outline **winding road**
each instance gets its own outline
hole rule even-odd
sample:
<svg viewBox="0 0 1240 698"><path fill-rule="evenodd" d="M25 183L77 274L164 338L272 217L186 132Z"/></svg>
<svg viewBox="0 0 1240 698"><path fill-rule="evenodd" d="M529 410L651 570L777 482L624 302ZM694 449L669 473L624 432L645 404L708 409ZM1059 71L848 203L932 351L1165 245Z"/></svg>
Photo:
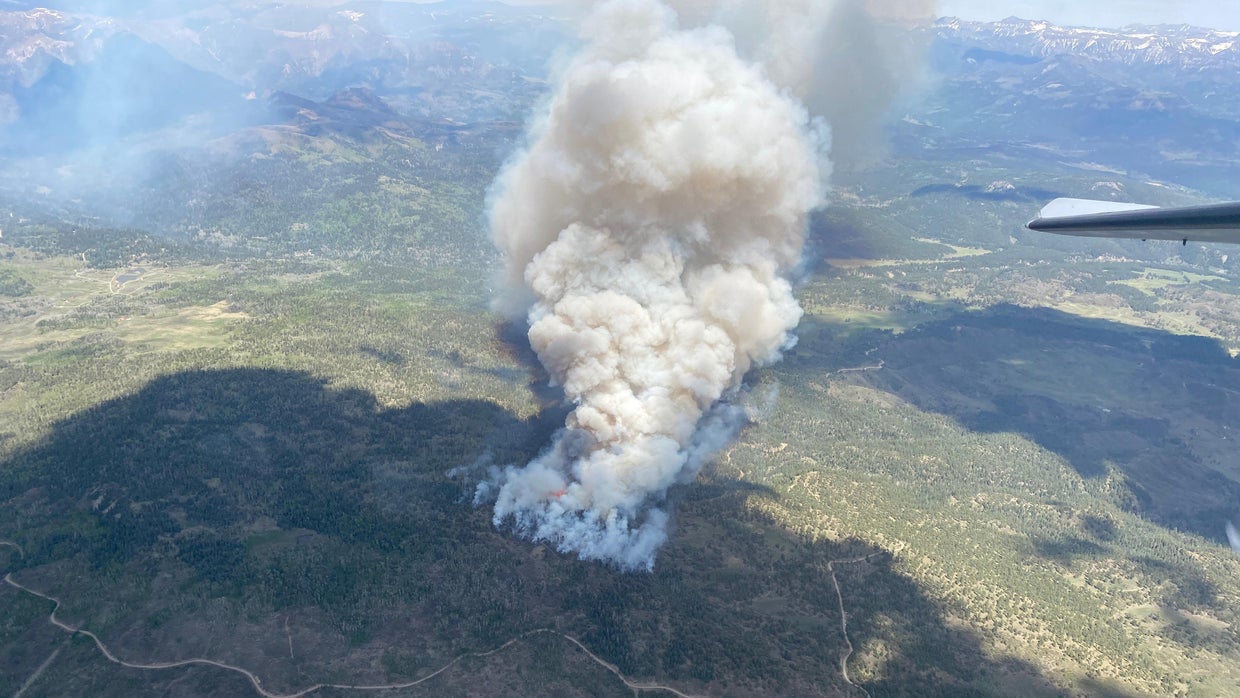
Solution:
<svg viewBox="0 0 1240 698"><path fill-rule="evenodd" d="M109 661L128 668L144 670L161 670L196 665L207 665L241 674L252 684L257 693L266 698L299 698L324 688L364 691L381 691L411 688L430 680L447 671L465 659L473 657L481 658L496 654L515 644L535 635L544 634L555 635L573 644L597 664L616 676L624 685L635 692L650 691L662 691L681 698L699 698L670 686L632 681L615 665L598 656L576 638L555 630L544 628L530 630L488 651L462 654L430 674L410 682L376 685L319 683L292 693L275 693L264 688L260 677L250 670L206 658L194 658L169 662L141 663L123 660L116 656L98 636L90 631L68 625L55 617L62 604L58 598L23 585L14 580L10 572L2 579L9 586L52 602L54 606L48 622L72 634L80 634L90 638ZM868 697L869 693L861 685L854 683L849 675L847 663L855 651L848 634L848 617L841 588L834 569L837 564L859 564L885 553L879 551L861 557L828 561L826 568L829 573L837 598L841 621L841 632L847 649L840 659L841 674L846 683ZM46 668L61 650L57 649L26 682L19 693L25 690ZM20 545L7 541L0 541L0 546L14 547L23 558L24 552ZM293 653L291 634L289 638L290 657ZM288 633L286 616L285 629Z"/></svg>
<svg viewBox="0 0 1240 698"><path fill-rule="evenodd" d="M837 597L841 619L841 630L847 649L840 659L840 665L842 676L845 682L863 693L868 698L870 694L861 686L853 682L849 675L847 665L849 659L854 652L854 648L849 638L847 627L848 615L845 609L842 591L834 570L835 564L855 564L867 561L877 556L882 555L883 551L856 558L840 560L832 560L827 563L827 569L831 577Z"/></svg>
<svg viewBox="0 0 1240 698"><path fill-rule="evenodd" d="M257 693L265 698L298 698L324 688L364 691L381 691L411 688L430 680L447 671L465 659L473 657L481 658L496 654L517 643L538 634L556 635L574 644L591 659L614 675L632 691L662 691L683 698L698 698L669 686L631 681L613 664L596 655L577 639L561 632L545 628L528 631L488 651L463 653L432 673L417 680L401 683L373 685L319 683L292 693L277 693L264 688L260 677L250 670L206 658L196 658L167 662L143 663L126 661L117 657L97 635L90 631L68 625L55 617L62 604L57 598L18 583L9 572L2 580L12 587L54 603L54 607L49 616L50 623L72 634L80 634L90 638L109 661L128 668L144 670L161 670L196 665L206 665L241 674L251 683ZM54 657L54 653L27 683L31 683ZM0 541L0 544L11 546L22 552L18 544Z"/></svg>
<svg viewBox="0 0 1240 698"><path fill-rule="evenodd" d="M832 375L837 375L846 373L863 372L882 370L885 366L885 360L880 359L878 364L866 366L856 367L844 368L825 374L828 377Z"/></svg>
<svg viewBox="0 0 1240 698"><path fill-rule="evenodd" d="M826 373L825 377L847 373L875 371L885 368L885 360L880 358L877 364L864 366L843 368ZM873 352L877 351L880 347L876 346L863 353L868 359Z"/></svg>

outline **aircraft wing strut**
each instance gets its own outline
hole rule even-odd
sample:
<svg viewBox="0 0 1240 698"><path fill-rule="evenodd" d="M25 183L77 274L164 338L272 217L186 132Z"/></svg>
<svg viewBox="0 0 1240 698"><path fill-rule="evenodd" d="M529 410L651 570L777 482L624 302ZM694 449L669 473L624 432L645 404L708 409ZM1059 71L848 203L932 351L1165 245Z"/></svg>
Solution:
<svg viewBox="0 0 1240 698"><path fill-rule="evenodd" d="M1095 237L1174 240L1186 241L1240 243L1240 202L1184 207L1161 208L1136 204L1061 198L1053 200L1043 208L1037 217L1025 226L1031 230L1068 235Z"/></svg>

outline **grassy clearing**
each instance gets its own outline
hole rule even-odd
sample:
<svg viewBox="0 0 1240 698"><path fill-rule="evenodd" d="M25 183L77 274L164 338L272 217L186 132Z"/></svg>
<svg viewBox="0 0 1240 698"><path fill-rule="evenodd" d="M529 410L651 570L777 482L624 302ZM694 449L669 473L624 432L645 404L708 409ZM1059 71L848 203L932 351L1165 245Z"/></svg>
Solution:
<svg viewBox="0 0 1240 698"><path fill-rule="evenodd" d="M1155 296L1156 292L1169 287L1212 282L1226 282L1225 277L1174 270L1147 268L1140 272L1136 278L1130 279L1116 280L1109 283L1121 284L1134 288L1150 296Z"/></svg>
<svg viewBox="0 0 1240 698"><path fill-rule="evenodd" d="M22 252L3 265L16 270L35 287L33 294L21 300L22 309L0 316L0 328L6 339L0 346L0 359L56 363L68 357L69 345L94 335L115 338L142 351L159 348L169 350L222 346L231 328L245 316L231 311L222 300L213 304L171 307L155 300L155 292L172 285L194 281L211 281L221 276L218 266L193 266L175 267L144 265L114 269L89 269L72 257L42 258ZM36 355L53 352L40 360Z"/></svg>
<svg viewBox="0 0 1240 698"><path fill-rule="evenodd" d="M991 250L979 247L970 247L951 244L937 239L922 237L911 238L917 242L935 246L943 251L939 256L933 257L900 259L896 258L830 258L824 259L829 265L845 272L856 272L867 269L884 269L915 268L941 264L945 262L974 258L992 254ZM889 276L893 275L893 271L886 271Z"/></svg>
<svg viewBox="0 0 1240 698"><path fill-rule="evenodd" d="M992 251L981 247L970 247L955 245L938 239L921 237L916 237L916 241L940 245L944 245L951 248L952 252L946 255L943 259L955 259L980 256L993 253Z"/></svg>
<svg viewBox="0 0 1240 698"><path fill-rule="evenodd" d="M1235 355L1240 348L1232 345L1229 338L1219 334L1202 322L1198 316L1169 308L1155 312L1139 312L1127 307L1112 307L1074 301L1067 301L1046 306L1056 310L1084 318L1104 320L1133 327L1162 330L1181 335L1192 335L1212 337L1226 342L1231 353Z"/></svg>
<svg viewBox="0 0 1240 698"><path fill-rule="evenodd" d="M195 306L164 314L122 319L118 323L116 333L119 338L139 351L175 351L198 348L223 347L228 343L228 337L237 323L250 318L246 313L229 311L227 302L222 301L210 306Z"/></svg>
<svg viewBox="0 0 1240 698"><path fill-rule="evenodd" d="M856 308L814 305L804 307L806 314L827 323L848 325L853 328L858 329L903 330L907 328L906 318L902 318L899 313L891 311L875 311Z"/></svg>
<svg viewBox="0 0 1240 698"><path fill-rule="evenodd" d="M1115 323L1140 327L1153 327L1145 316L1127 307L1111 307L1071 300L1046 306L1056 310L1083 318L1107 320Z"/></svg>

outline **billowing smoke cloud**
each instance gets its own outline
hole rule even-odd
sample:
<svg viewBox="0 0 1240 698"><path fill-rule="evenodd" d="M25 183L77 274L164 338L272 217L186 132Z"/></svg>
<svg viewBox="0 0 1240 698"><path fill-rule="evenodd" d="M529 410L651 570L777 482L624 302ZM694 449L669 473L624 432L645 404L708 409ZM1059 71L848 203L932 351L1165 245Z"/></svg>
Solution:
<svg viewBox="0 0 1240 698"><path fill-rule="evenodd" d="M527 465L501 470L479 488L479 499L495 498L494 522L588 559L606 560L625 569L649 569L666 535L667 514L660 506L670 485L693 479L705 458L735 432L738 414L728 403L749 368L776 360L802 315L785 274L798 262L808 213L824 200L826 134L791 92L773 83L762 66L739 57L730 32L716 25L680 30L674 9L657 0L609 0L598 5L583 26L584 47L565 69L546 115L533 126L529 148L501 175L491 213L494 237L507 259L509 311L528 310L530 342L548 371L576 407L548 450Z"/></svg>
<svg viewBox="0 0 1240 698"><path fill-rule="evenodd" d="M885 143L882 134L883 118L892 102L918 85L926 35L907 31L910 24L933 19L937 4L930 0L674 0L684 20L699 25L714 23L727 27L735 36L740 54L762 64L772 80L801 100L813 116L822 116L830 125L833 135L832 161L836 167L850 168L868 165L882 158Z"/></svg>

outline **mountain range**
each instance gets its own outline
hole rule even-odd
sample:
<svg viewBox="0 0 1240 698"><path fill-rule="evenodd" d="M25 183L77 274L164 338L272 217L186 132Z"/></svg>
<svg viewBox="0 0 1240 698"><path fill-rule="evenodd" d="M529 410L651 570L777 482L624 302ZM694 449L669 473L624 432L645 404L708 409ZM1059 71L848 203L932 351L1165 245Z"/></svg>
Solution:
<svg viewBox="0 0 1240 698"><path fill-rule="evenodd" d="M539 91L550 47L560 43L556 22L548 22L541 14L481 0L434 5L367 1L343 7L290 6L277 3L239 3L216 5L172 17L115 17L42 8L0 12L0 126L5 126L0 148L29 151L32 144L50 142L85 119L77 115L100 113L125 124L124 132L162 126L203 110L217 114L245 112L240 102L259 100L281 91L320 101L351 86L364 85L411 113L460 120L520 118L525 102L512 96Z"/></svg>
<svg viewBox="0 0 1240 698"><path fill-rule="evenodd" d="M1083 29L1013 18L993 23L971 22L943 18L929 28L930 85L910 109L899 131L903 145L920 151L987 148L993 152L1074 169L1110 170L1144 179L1183 183L1215 196L1231 196L1240 158L1240 125L1233 116L1240 111L1240 49L1236 33L1182 26L1130 27L1120 30Z"/></svg>
<svg viewBox="0 0 1240 698"><path fill-rule="evenodd" d="M980 22L949 18L939 19L932 28L936 36L945 41L958 41L978 48L1016 56L1045 58L1070 54L1101 62L1166 66L1189 72L1235 70L1240 64L1240 32L1228 32L1183 25L1134 25L1119 29L1107 29L1059 26L1048 22L1010 17L997 22Z"/></svg>
<svg viewBox="0 0 1240 698"><path fill-rule="evenodd" d="M42 156L186 126L211 135L284 118L289 112L271 105L290 96L321 103L346 89L362 88L381 100L380 106L426 122L453 125L521 121L544 92L554 50L568 39L569 22L543 8L510 6L493 0L470 0L429 4L372 1L337 5L290 5L268 2L203 3L201 8L155 3L121 16L21 7L0 14L0 156ZM927 152L980 148L1070 168L1109 169L1152 180L1176 181L1225 197L1240 163L1240 34L1186 26L1133 26L1116 30L1068 27L1016 18L987 23L945 18L922 28L930 79L891 126L897 147Z"/></svg>

